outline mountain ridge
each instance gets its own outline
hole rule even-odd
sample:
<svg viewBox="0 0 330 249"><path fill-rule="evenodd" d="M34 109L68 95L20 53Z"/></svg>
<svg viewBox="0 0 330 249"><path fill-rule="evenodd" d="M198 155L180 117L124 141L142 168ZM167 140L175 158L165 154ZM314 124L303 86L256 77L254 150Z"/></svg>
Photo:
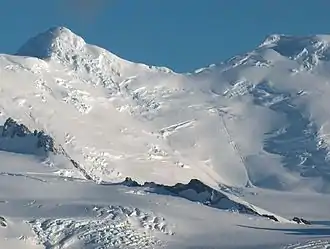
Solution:
<svg viewBox="0 0 330 249"><path fill-rule="evenodd" d="M328 168L321 166L327 164L327 140L320 132L320 127L324 132L326 127L323 121L316 122L305 117L315 105L314 96L315 89L307 83L299 83L315 77L315 73L325 74L322 66L326 66L327 36L313 36L298 38L280 35L271 35L259 46L251 52L234 57L218 66L202 70L194 74L178 74L166 69L161 69L126 61L100 48L88 44L80 37L65 27L53 28L29 40L19 51L16 58L5 56L3 62L6 73L14 77L22 70L32 77L38 91L32 90L31 94L55 111L51 116L36 102L27 104L30 100L24 97L19 97L22 104L19 110L31 116L22 123L27 124L35 120L50 134L81 160L80 164L84 165L92 153L94 159L85 166L87 171L101 178L108 177L114 169L121 181L131 173L128 164L149 165L151 171L140 174L141 182L158 179L161 183L172 184L182 181L186 182L199 175L200 179L213 186L220 184L236 187L242 187L249 185L264 186L277 189L297 189L305 180L320 184L311 177L304 177L305 168L312 172L308 176L319 175L323 179ZM292 154L277 149L279 137L268 139L269 135L292 126L301 129L301 138L311 124L314 124L312 140L314 144L306 143L304 149L296 149L296 145L292 145ZM75 126L84 124L85 129L91 129L88 133L89 138L73 128L63 134L62 126L55 118L57 112L61 112L62 107L72 111L61 114L65 123ZM161 161L178 178L173 181L158 172L161 168L156 166ZM290 105L295 107L289 112L296 113L307 126L301 127L291 119L288 111ZM43 58L40 69L28 64L30 59L26 56ZM322 157L315 165L304 159L308 153ZM284 55L284 50L297 42L299 46L290 54ZM103 138L99 135L108 133L108 128L117 142L112 144L110 135ZM127 156L127 147L134 151L139 151L137 156ZM102 126L102 121L112 125L97 132ZM264 160L269 160L271 167L263 169ZM285 161L295 162L293 166L283 167ZM141 142L132 145L129 140L133 137ZM101 112L110 112L109 117L104 116ZM95 128L95 120L99 120L100 124ZM76 138L66 143L67 137ZM36 112L35 107L42 112L41 116ZM309 166L298 166L303 162ZM315 174L321 168L323 173ZM114 123L112 116L119 120ZM122 174L123 168L129 171ZM99 140L97 146L92 142ZM303 175L297 177L296 171ZM329 189L313 186L317 189ZM293 138L298 135L287 135ZM320 148L317 143L324 144ZM12 73L8 71L10 66Z"/></svg>
<svg viewBox="0 0 330 249"><path fill-rule="evenodd" d="M88 45L82 37L76 34L66 27L64 26L54 26L42 33L40 33L30 39L24 44L19 49L16 54L17 55L36 57L42 59L50 58L58 53L62 48L66 47L66 51L82 50L84 46ZM291 43L296 44L301 43L307 46L310 45L316 45L313 43L321 43L326 44L330 43L330 35L322 34L316 35L298 36L274 33L266 36L256 48L273 48L277 46L281 43ZM116 55L97 46L93 46L103 50L111 54L115 59L127 62L128 63L135 63L123 59ZM174 72L170 69L165 67L158 67L150 65L140 64L148 67L164 69L166 71ZM234 56L222 62L215 62L218 64L222 64L231 60L236 56ZM39 46L40 51L34 51L32 50ZM194 70L199 71L204 67ZM211 64L212 68L215 64Z"/></svg>
<svg viewBox="0 0 330 249"><path fill-rule="evenodd" d="M330 115L328 111L330 91L327 37L295 38L274 35L253 50L233 57L227 61L192 73L180 74L170 70L126 61L101 48L89 44L68 29L53 28L29 40L16 55L0 55L0 229L0 247L32 249L49 248L139 248L143 249L212 248L252 249L269 248L321 248L328 246L330 175Z"/></svg>

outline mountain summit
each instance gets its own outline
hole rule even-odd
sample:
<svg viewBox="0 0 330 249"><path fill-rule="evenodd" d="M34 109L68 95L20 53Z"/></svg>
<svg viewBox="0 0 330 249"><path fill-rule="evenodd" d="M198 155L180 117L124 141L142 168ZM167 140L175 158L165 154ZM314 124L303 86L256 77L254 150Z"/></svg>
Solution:
<svg viewBox="0 0 330 249"><path fill-rule="evenodd" d="M315 64L317 60L322 60L329 61L330 49L329 47L330 43L330 35L318 35L312 36L300 37L281 35L270 35L259 47L262 49L272 49L282 55L291 59L302 60L309 60L310 62Z"/></svg>
<svg viewBox="0 0 330 249"><path fill-rule="evenodd" d="M87 43L67 28L57 27L31 38L15 55L0 55L0 169L0 247L7 248L158 248L261 248L319 248L329 246L329 242L321 240L319 235L326 236L329 218L330 168L330 91L329 36L296 37L273 34L252 51L234 57L222 63L187 74L179 74L167 69L127 61L102 48ZM237 235L242 240L227 240Z"/></svg>
<svg viewBox="0 0 330 249"><path fill-rule="evenodd" d="M3 83L12 99L3 98L3 105L20 100L20 106L3 110L11 117L17 118L25 124L40 127L62 145L65 151L93 178L103 181L121 181L129 176L141 182L150 181L167 184L174 184L196 178L212 186L222 185L234 187L254 186L285 190L298 189L302 186L318 191L329 192L328 132L330 128L326 111L328 100L328 64L327 59L329 36L296 37L280 35L271 35L253 51L235 57L217 66L191 74L175 74L168 70L127 61L101 48L87 44L83 39L64 27L56 27L49 30L29 40L17 53L20 57L2 56L1 66L5 69L4 77L16 79L10 81L15 88L9 87L8 82ZM30 56L41 59L39 68L28 62ZM26 91L20 84L24 80ZM23 116L17 113L30 113Z"/></svg>
<svg viewBox="0 0 330 249"><path fill-rule="evenodd" d="M35 57L42 59L49 58L55 56L63 56L62 52L69 53L75 51L75 53L83 49L86 44L84 40L79 36L75 34L70 30L64 27L54 27L32 38L26 43L18 50L17 55Z"/></svg>

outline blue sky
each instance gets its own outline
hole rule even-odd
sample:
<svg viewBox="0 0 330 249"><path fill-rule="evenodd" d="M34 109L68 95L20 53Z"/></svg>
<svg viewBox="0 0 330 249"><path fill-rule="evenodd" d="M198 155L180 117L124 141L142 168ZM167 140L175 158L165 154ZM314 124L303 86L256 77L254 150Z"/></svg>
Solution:
<svg viewBox="0 0 330 249"><path fill-rule="evenodd" d="M330 0L324 0L208 0L44 0L1 0L0 7L0 53L13 53L30 37L53 26L65 26L85 38L87 42L99 45L126 59L149 64L168 67L180 72L187 72L213 63L217 63L237 54L248 51L259 45L266 35L273 33L281 33L297 35L304 35L322 33L330 33Z"/></svg>

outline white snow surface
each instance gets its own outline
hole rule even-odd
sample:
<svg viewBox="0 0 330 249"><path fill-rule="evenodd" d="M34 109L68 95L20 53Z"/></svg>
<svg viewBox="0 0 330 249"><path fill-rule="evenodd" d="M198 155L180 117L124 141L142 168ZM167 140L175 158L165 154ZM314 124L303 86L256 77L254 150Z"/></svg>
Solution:
<svg viewBox="0 0 330 249"><path fill-rule="evenodd" d="M330 171L329 153L330 145L330 115L327 110L330 103L330 35L298 37L282 35L271 35L253 51L190 73L178 74L170 69L129 62L99 47L86 43L84 39L63 27L56 27L34 37L22 46L15 55L0 54L0 125L10 118L32 130L43 131L51 137L63 153L42 153L34 147L34 137L5 137L0 134L0 248L92 249L111 248L248 248L252 249L271 248L330 248L330 217L329 213ZM127 176L140 183L151 182L161 185L174 185L196 179L225 195L232 201L246 206L261 214L274 215L279 222L252 214L240 213L231 208L232 202L221 202L219 208L200 204L199 198L203 198L204 192L191 199L192 191L180 196L139 186L129 187L121 183ZM311 225L297 224L291 221L294 216L310 220Z"/></svg>

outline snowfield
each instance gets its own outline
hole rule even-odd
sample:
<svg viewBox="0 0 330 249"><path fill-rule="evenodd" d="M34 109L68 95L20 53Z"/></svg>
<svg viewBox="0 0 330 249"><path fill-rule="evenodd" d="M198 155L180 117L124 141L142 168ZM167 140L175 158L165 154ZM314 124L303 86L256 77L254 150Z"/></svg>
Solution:
<svg viewBox="0 0 330 249"><path fill-rule="evenodd" d="M57 26L30 39L13 55L0 54L0 248L91 249L111 248L134 249L156 248L217 249L264 249L330 248L330 153L330 116L328 110L330 102L330 36L324 35L301 37L278 35L268 36L255 50L186 74L178 74L170 69L129 62L101 48L89 44L67 28Z"/></svg>

